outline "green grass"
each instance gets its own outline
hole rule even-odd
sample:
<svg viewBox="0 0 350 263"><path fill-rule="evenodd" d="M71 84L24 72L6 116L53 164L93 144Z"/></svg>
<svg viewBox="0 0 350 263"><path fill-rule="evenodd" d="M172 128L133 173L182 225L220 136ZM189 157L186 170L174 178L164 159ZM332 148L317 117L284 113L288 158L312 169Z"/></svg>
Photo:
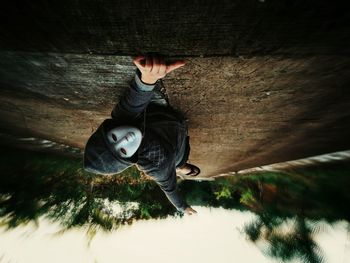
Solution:
<svg viewBox="0 0 350 263"><path fill-rule="evenodd" d="M106 176L91 174L84 171L82 167L82 161L59 156L2 148L0 152L0 216L1 224L11 228L34 221L43 216L54 222L60 223L65 230L75 227L88 227L88 237L92 238L98 230L113 230L125 224L130 224L136 220L145 220L170 216L181 216L166 198L164 194L154 182L142 174L134 167L129 169L118 175ZM350 200L350 163L337 163L322 166L279 172L268 172L219 178L214 181L197 182L193 181L182 181L179 186L189 204L210 207L222 207L226 209L249 210L257 215L256 220L247 224L243 230L252 243L265 238L269 245L264 254L286 261L297 258L304 262L322 262L322 254L312 238L312 234L317 227L317 222L322 219L331 223L341 220L350 221L350 211L348 207ZM294 220L295 229L287 234L278 232L279 227L288 220ZM111 212L111 204L119 204L123 209L118 214ZM136 207L129 206L132 203L138 203ZM310 226L309 222L315 222L316 226Z"/></svg>

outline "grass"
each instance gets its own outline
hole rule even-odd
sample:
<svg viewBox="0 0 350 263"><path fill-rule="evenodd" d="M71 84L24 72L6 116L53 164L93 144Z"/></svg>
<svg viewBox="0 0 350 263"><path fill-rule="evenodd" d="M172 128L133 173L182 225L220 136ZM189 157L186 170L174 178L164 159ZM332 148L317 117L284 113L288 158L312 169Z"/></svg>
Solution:
<svg viewBox="0 0 350 263"><path fill-rule="evenodd" d="M82 167L82 161L59 156L2 148L0 152L0 223L10 228L33 221L37 221L39 217L44 216L54 222L59 222L65 230L75 227L88 227L88 236L93 237L98 230L112 231L125 224L130 224L136 220L146 220L154 218L164 218L170 216L181 216L169 202L156 184L148 177L138 171L135 167L128 169L121 174L110 176L95 175L85 172ZM299 256L304 262L322 262L322 256L312 238L313 229L317 226L317 222L322 219L331 223L341 220L350 221L350 211L348 207L350 200L350 164L342 162L320 166L281 172L268 172L245 175L240 175L203 182L183 181L179 185L189 204L208 207L222 207L226 209L249 210L257 215L257 219L247 224L244 230L249 239L253 242L263 239L270 245L265 254L279 259L288 260ZM295 229L287 235L279 232L280 226L289 219L294 221ZM316 222L316 226L312 228L308 222ZM119 211L112 211L115 206L119 206Z"/></svg>

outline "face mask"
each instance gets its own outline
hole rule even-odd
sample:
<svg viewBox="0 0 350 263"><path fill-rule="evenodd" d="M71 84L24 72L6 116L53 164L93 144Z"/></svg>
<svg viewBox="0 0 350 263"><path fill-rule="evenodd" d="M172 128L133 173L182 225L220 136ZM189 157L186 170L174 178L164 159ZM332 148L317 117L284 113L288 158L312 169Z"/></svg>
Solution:
<svg viewBox="0 0 350 263"><path fill-rule="evenodd" d="M107 134L107 138L109 142L115 150L120 157L127 158L131 157L137 150L139 147L141 143L142 139L142 134L140 130L138 128L130 126L121 126L110 130Z"/></svg>

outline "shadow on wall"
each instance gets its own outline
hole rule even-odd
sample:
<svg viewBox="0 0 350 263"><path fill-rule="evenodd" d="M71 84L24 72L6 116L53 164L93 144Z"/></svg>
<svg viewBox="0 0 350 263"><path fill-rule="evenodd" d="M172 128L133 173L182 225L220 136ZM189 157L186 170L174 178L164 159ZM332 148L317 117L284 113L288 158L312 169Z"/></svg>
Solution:
<svg viewBox="0 0 350 263"><path fill-rule="evenodd" d="M153 218L182 217L181 213L177 212L154 182L134 168L129 169L122 174L111 176L96 176L83 171L80 160L57 156L7 148L1 148L0 157L0 211L1 223L10 229L37 219L44 215L52 221L60 223L64 230L76 227L87 227L87 234L92 238L97 230L114 230L125 224L131 224L136 220L145 220ZM305 262L322 262L322 252L313 239L313 234L322 231L322 220L333 223L339 220L350 221L350 212L347 205L350 201L349 180L350 163L337 163L332 165L305 168L299 171L293 170L277 173L266 172L258 174L240 175L218 179L208 182L181 181L180 187L190 205L252 211L257 215L256 219L245 226L243 231L252 242L265 241L266 246L262 250L266 255L284 260L297 258ZM287 231L282 231L282 227L287 221L293 222Z"/></svg>

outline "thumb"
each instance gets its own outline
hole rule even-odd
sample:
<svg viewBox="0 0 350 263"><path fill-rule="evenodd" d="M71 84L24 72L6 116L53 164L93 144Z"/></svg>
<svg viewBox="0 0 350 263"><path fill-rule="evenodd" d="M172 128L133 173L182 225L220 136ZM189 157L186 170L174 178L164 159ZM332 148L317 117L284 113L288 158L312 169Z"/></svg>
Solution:
<svg viewBox="0 0 350 263"><path fill-rule="evenodd" d="M166 70L166 74L170 73L172 71L185 65L185 62L182 60L178 60L180 61L177 61L167 66Z"/></svg>

